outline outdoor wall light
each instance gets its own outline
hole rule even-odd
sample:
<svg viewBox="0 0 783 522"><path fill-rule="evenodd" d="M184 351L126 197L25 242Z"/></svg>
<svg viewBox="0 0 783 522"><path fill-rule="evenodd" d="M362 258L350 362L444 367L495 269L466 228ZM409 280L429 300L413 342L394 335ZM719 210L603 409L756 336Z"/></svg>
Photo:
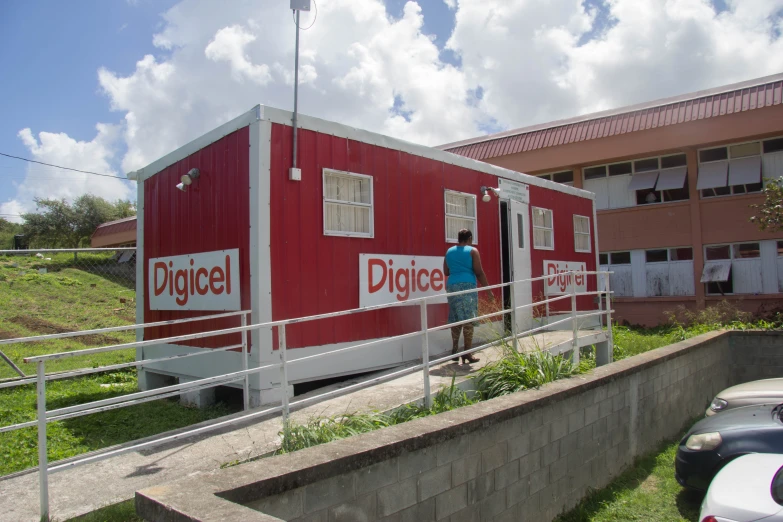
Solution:
<svg viewBox="0 0 783 522"><path fill-rule="evenodd" d="M493 192L496 196L500 196L500 188L494 188L485 186L481 186L481 191L483 195L482 200L484 202L491 202L491 193Z"/></svg>
<svg viewBox="0 0 783 522"><path fill-rule="evenodd" d="M181 176L181 182L176 185L176 188L184 192L185 192L187 187L191 185L195 179L198 179L200 175L200 171L196 168L191 168L186 175Z"/></svg>

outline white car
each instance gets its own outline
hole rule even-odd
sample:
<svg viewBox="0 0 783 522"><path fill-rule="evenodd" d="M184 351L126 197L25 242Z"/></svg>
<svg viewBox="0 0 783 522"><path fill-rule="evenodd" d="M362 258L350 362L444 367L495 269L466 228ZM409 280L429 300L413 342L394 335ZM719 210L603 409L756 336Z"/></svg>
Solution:
<svg viewBox="0 0 783 522"><path fill-rule="evenodd" d="M739 407L769 403L783 403L783 378L768 379L753 381L730 387L718 393L710 405L706 412L706 416L711 416L720 412Z"/></svg>
<svg viewBox="0 0 783 522"><path fill-rule="evenodd" d="M699 519L700 522L751 522L763 520L767 522L783 522L783 455L775 454L749 454L737 458L726 465L713 479L704 498Z"/></svg>

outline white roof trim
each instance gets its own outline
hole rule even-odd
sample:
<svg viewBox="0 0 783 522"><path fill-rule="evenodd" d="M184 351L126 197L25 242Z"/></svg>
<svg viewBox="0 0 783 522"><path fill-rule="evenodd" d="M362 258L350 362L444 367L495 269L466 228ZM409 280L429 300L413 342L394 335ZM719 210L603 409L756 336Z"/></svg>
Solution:
<svg viewBox="0 0 783 522"><path fill-rule="evenodd" d="M500 167L434 148L421 145L305 115L297 114L299 128L332 135L394 150L399 150L410 154L477 171L518 182L540 187L575 196L595 200L595 195L591 192ZM261 120L291 126L293 112L258 105L249 111L194 140L136 172L139 181L146 180L164 169L229 134L256 121Z"/></svg>
<svg viewBox="0 0 783 522"><path fill-rule="evenodd" d="M591 192L510 170L431 147L416 144L402 140L332 122L309 116L298 114L298 127L305 129L341 137L394 150L399 150L413 155L463 167L511 180L593 200L596 196ZM291 112L269 107L264 107L262 113L262 119L275 123L290 125L292 117Z"/></svg>
<svg viewBox="0 0 783 522"><path fill-rule="evenodd" d="M248 126L253 122L261 119L263 107L259 105L247 112L212 130L153 162L144 168L132 172L127 175L128 179L135 179L138 181L143 181L153 176L166 168L230 134L244 127Z"/></svg>

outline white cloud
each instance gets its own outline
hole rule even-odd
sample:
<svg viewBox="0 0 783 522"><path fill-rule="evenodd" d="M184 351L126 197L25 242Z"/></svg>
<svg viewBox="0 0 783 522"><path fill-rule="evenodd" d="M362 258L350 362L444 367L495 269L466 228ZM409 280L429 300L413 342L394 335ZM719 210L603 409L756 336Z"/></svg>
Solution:
<svg viewBox="0 0 783 522"><path fill-rule="evenodd" d="M522 0L460 0L455 29L447 45L460 55L468 82L482 85L485 94L480 108L497 121L500 127L517 127L660 98L744 80L783 71L783 40L780 35L782 0L728 0L728 10L718 15L709 0L603 0L613 26L600 31L595 10L586 10L581 0L551 0L545 3Z"/></svg>
<svg viewBox="0 0 783 522"><path fill-rule="evenodd" d="M311 28L300 31L300 109L303 113L431 145L478 135L487 127L515 127L673 95L783 71L782 0L726 0L728 9L718 15L709 0L603 0L601 10L581 0L442 0L454 13L456 23L446 46L459 57L459 66L445 63L433 37L424 33L424 16L418 3L409 1L398 18L391 17L382 0L319 0L317 18ZM137 169L259 103L290 110L293 104L294 24L286 2L183 0L163 14L162 30L152 38L160 53L141 56L130 74L122 74L103 68L97 72L100 88L123 121L115 127L101 126L92 142L78 142L63 134L41 133L37 140L28 129L19 134L34 154L49 157L55 163L78 167L101 160L93 169L106 172L119 163L123 172ZM89 183L67 189L24 181L15 199L0 208L0 213L18 204L29 210L32 196L66 196L93 189ZM301 27L312 25L316 11L302 14ZM114 138L122 139L123 156L115 156ZM123 191L115 186L108 193Z"/></svg>
<svg viewBox="0 0 783 522"><path fill-rule="evenodd" d="M266 64L257 65L252 63L245 54L245 47L256 40L255 36L249 33L240 24L220 29L215 35L214 39L208 44L205 50L206 57L215 62L225 61L230 63L232 76L236 80L242 81L245 76L261 86L268 84L271 80L269 68Z"/></svg>
<svg viewBox="0 0 783 522"><path fill-rule="evenodd" d="M293 102L294 24L286 2L233 2L225 5L206 0L185 0L164 14L165 26L154 38L155 45L170 52L166 59L145 56L130 75L124 76L102 69L98 79L114 110L124 113L127 151L121 166L126 172L148 164L164 154L259 103L290 110ZM440 61L439 50L431 38L422 33L423 21L420 6L410 1L398 21L390 18L381 0L323 0L318 3L318 15L312 28L300 32L300 110L304 113L432 145L478 133L481 115L467 103L470 87L459 70ZM311 26L315 13L302 13L301 28ZM395 100L402 101L403 112L395 110Z"/></svg>
<svg viewBox="0 0 783 522"><path fill-rule="evenodd" d="M111 201L119 199L136 199L133 189L127 181L91 175L34 164L30 164L27 168L24 180L16 186L17 190L15 198L0 205L0 214L20 214L36 210L33 198L51 198L71 200L85 193L95 194ZM36 137L29 128L22 129L18 135L30 153L31 159L55 165L62 165L77 169L111 175L117 175L110 164L115 152L115 146L120 133L116 125L96 124L97 135L90 141L77 141L63 133L40 132Z"/></svg>

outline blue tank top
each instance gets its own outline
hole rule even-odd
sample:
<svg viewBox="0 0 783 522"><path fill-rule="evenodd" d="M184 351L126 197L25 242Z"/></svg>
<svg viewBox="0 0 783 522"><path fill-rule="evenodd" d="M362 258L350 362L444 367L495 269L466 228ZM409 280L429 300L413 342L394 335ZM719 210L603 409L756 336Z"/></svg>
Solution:
<svg viewBox="0 0 783 522"><path fill-rule="evenodd" d="M445 258L450 273L446 284L469 283L476 284L477 280L474 272L471 253L473 246L455 246L448 249Z"/></svg>

